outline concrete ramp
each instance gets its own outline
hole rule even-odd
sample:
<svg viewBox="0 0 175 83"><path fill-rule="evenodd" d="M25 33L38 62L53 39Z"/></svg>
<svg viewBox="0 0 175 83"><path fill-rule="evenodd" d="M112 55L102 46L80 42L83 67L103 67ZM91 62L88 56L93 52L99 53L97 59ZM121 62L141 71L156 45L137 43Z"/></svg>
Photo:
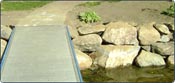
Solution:
<svg viewBox="0 0 175 83"><path fill-rule="evenodd" d="M82 82L82 78L81 75L77 62L72 43L70 39L69 31L68 30L67 26L28 26L26 27L22 26L18 26L16 27L15 27L10 38L10 40L3 56L3 58L1 64L1 81L4 82Z"/></svg>

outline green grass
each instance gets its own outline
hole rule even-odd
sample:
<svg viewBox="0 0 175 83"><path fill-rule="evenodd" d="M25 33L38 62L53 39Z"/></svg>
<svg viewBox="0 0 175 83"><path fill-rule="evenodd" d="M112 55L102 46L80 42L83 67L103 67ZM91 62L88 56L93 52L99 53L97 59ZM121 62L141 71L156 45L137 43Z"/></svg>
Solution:
<svg viewBox="0 0 175 83"><path fill-rule="evenodd" d="M101 2L84 2L86 3L82 3L77 6L91 7L96 6L101 4Z"/></svg>
<svg viewBox="0 0 175 83"><path fill-rule="evenodd" d="M123 1L121 0L105 0L111 3L116 2Z"/></svg>
<svg viewBox="0 0 175 83"><path fill-rule="evenodd" d="M48 3L50 2L48 1L18 1L14 2L8 1L3 1L1 4L1 10L3 11L7 11L20 10L30 10L35 8L42 7L42 6L47 4Z"/></svg>

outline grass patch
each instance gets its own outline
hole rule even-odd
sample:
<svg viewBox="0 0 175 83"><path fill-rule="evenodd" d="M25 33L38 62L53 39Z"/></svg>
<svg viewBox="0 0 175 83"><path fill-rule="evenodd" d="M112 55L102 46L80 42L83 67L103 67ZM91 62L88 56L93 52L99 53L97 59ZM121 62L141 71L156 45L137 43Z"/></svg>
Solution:
<svg viewBox="0 0 175 83"><path fill-rule="evenodd" d="M18 1L14 2L8 1L3 1L1 4L1 10L3 11L7 11L20 10L30 10L35 8L42 7L42 6L47 4L48 3L50 2L48 1Z"/></svg>
<svg viewBox="0 0 175 83"><path fill-rule="evenodd" d="M105 0L111 3L116 2L123 1L121 0Z"/></svg>
<svg viewBox="0 0 175 83"><path fill-rule="evenodd" d="M101 2L84 2L86 3L82 3L77 6L91 7L96 6L101 4Z"/></svg>

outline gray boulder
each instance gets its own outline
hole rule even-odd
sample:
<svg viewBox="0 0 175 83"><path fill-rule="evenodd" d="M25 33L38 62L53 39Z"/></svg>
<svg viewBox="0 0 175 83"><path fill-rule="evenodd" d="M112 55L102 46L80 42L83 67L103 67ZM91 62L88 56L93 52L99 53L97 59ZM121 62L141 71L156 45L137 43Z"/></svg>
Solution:
<svg viewBox="0 0 175 83"><path fill-rule="evenodd" d="M165 43L156 43L152 44L152 51L159 54L164 55L174 55L174 42L169 42Z"/></svg>
<svg viewBox="0 0 175 83"><path fill-rule="evenodd" d="M165 65L164 59L162 58L163 57L157 54L153 53L142 50L141 52L136 59L136 61L137 65L141 67L154 66L158 66Z"/></svg>
<svg viewBox="0 0 175 83"><path fill-rule="evenodd" d="M114 68L119 66L123 66L130 65L132 64L134 59L137 55L140 49L140 47L139 46L123 45L113 46L115 45L104 45L100 46L97 50L96 55L100 55L99 56L96 60L98 65L99 65L106 68Z"/></svg>
<svg viewBox="0 0 175 83"><path fill-rule="evenodd" d="M137 35L137 29L131 25L127 24L129 23L123 22L112 22L106 25L106 29L102 37L106 42L112 43L118 45L123 45L132 44L136 45L138 44Z"/></svg>
<svg viewBox="0 0 175 83"><path fill-rule="evenodd" d="M8 40L12 31L13 30L9 27L1 25L1 38L7 40Z"/></svg>
<svg viewBox="0 0 175 83"><path fill-rule="evenodd" d="M154 23L149 23L151 24L144 24L139 26L138 36L139 35L138 37L141 45L149 45L156 42L160 40L160 33L151 25Z"/></svg>
<svg viewBox="0 0 175 83"><path fill-rule="evenodd" d="M100 36L96 34L88 34L90 35L79 36L74 39L73 40L74 47L82 51L96 51L96 47L100 46L102 42L102 40Z"/></svg>

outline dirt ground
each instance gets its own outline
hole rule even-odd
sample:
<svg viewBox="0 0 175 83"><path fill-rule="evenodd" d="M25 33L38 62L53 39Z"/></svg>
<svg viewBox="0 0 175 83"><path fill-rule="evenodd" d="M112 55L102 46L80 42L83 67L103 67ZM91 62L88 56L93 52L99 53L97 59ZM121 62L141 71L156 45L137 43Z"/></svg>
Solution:
<svg viewBox="0 0 175 83"><path fill-rule="evenodd" d="M171 5L171 2L165 1L125 1L113 2L109 2L105 1L107 2L102 2L101 5L100 5L93 7L88 8L88 7L77 6L67 13L65 21L65 24L70 25L74 27L77 27L81 25L82 23L79 21L78 16L80 12L91 10L95 11L102 19L100 23L105 23L113 21L121 21L134 22L138 24L142 23L153 22L174 22L174 18L160 14L160 13ZM32 10L29 10L25 11L2 11L1 14L1 24L6 25L15 25L22 19L28 15L32 12Z"/></svg>
<svg viewBox="0 0 175 83"><path fill-rule="evenodd" d="M67 12L71 10L73 10L71 9L75 7L74 6L79 4L83 2L84 1L77 1L79 2L75 1L53 1L41 7L30 10L20 11L2 11L1 14L1 24L6 25L39 25L37 24L47 25L64 24L64 21L66 17Z"/></svg>
<svg viewBox="0 0 175 83"><path fill-rule="evenodd" d="M89 8L87 7L77 6L71 11L67 14L66 23L74 27L78 27L81 26L82 23L79 20L77 14L78 16L80 12L92 10L96 12L102 19L100 23L107 23L113 21L123 21L140 24L144 23L155 22L159 23L170 22L174 22L174 18L172 17L167 16L160 14L162 11L167 9L172 3L173 2L163 1L125 1L113 2L109 2L105 1L107 2L102 2L101 5L100 5L93 7Z"/></svg>
<svg viewBox="0 0 175 83"><path fill-rule="evenodd" d="M1 24L4 25L16 25L19 21L20 20L26 16L31 12L33 12L31 10L28 10L24 11L2 11L1 14Z"/></svg>

